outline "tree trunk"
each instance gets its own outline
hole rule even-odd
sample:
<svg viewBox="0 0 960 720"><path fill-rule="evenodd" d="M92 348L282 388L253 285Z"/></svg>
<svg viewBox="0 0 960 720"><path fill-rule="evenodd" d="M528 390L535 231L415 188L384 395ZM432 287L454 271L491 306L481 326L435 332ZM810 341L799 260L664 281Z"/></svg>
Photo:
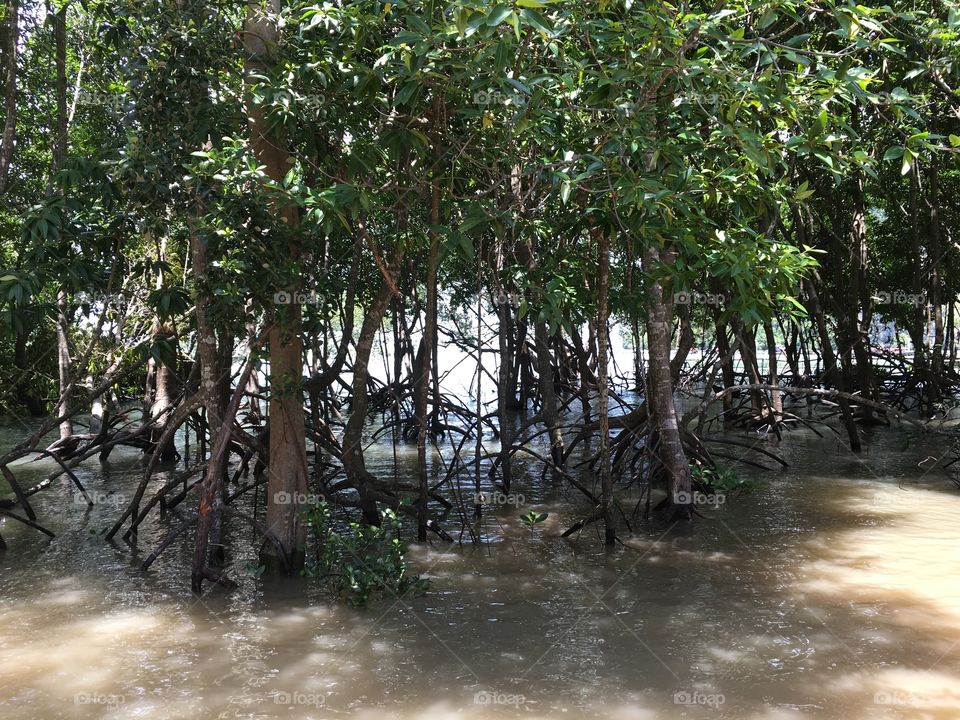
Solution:
<svg viewBox="0 0 960 720"><path fill-rule="evenodd" d="M419 483L419 492L417 509L418 525L418 540L422 542L427 541L429 480L427 466L428 406L428 392L431 385L431 377L436 375L433 350L437 334L437 308L438 300L437 283L440 243L439 235L431 228L428 232L430 242L426 278L426 304L423 335L418 356L420 360L415 386L416 397L415 401L418 430L417 440ZM440 195L438 181L434 178L431 188L430 222L435 228L439 223L439 205ZM435 394L433 400L435 408L439 403L439 395Z"/></svg>
<svg viewBox="0 0 960 720"><path fill-rule="evenodd" d="M730 344L727 334L727 327L722 318L722 313L719 307L713 306L713 313L716 341L722 380L724 387L731 387L735 385L736 381ZM722 401L723 415L723 421L725 425L731 423L734 419L732 415L732 396L725 394Z"/></svg>
<svg viewBox="0 0 960 720"><path fill-rule="evenodd" d="M357 343L353 368L352 401L351 412L344 431L342 447L342 460L348 482L358 491L361 511L365 522L370 525L380 526L380 518L373 486L374 478L366 469L363 454L363 429L365 425L368 403L369 362L376 333L394 294L393 286L398 275L403 252L396 248L386 270L392 277L384 279L363 321Z"/></svg>
<svg viewBox="0 0 960 720"><path fill-rule="evenodd" d="M5 50L6 65L5 70L4 110L5 120L0 142L0 197L6 192L9 169L12 161L15 139L17 112L17 63L19 44L19 0L7 0L5 13L7 26L6 32L7 46Z"/></svg>
<svg viewBox="0 0 960 720"><path fill-rule="evenodd" d="M549 342L546 323L542 320L537 320L535 324L535 343L538 367L539 389L541 400L541 412L544 423L549 432L551 460L556 468L561 468L564 463L564 445L562 433L560 427L552 359L549 347Z"/></svg>
<svg viewBox="0 0 960 720"><path fill-rule="evenodd" d="M69 414L72 408L71 375L71 361L69 347L69 331L68 302L65 290L59 290L57 298L57 337L60 402L55 411L62 415ZM71 419L68 417L59 424L59 432L61 440L73 436L73 424Z"/></svg>
<svg viewBox="0 0 960 720"><path fill-rule="evenodd" d="M733 316L732 321L737 338L740 353L744 366L744 372L751 385L759 385L761 381L757 359L757 354L755 338L755 328L746 328L739 316ZM765 403L763 394L758 390L750 390L751 402L754 413L759 417L763 412Z"/></svg>
<svg viewBox="0 0 960 720"><path fill-rule="evenodd" d="M282 550L270 542L265 542L261 550L261 561L272 573L284 566L296 571L303 565L305 557L306 526L302 518L300 502L307 495L308 479L303 402L303 369L300 306L295 302L274 308L268 337L270 361L269 444L269 477L267 489L267 526L275 536ZM281 10L279 0L249 0L243 41L247 56L245 67L248 75L267 73L274 61L273 51L280 39L275 17ZM251 125L251 145L255 156L269 178L280 184L287 172L289 155L284 140L270 131L263 109L253 104L249 110ZM299 222L298 210L293 204L275 208L282 222L291 233ZM295 261L299 256L299 247L290 239L287 252ZM295 280L289 280L287 287L282 288L294 297L298 288ZM284 552L285 558L279 558L278 552Z"/></svg>
<svg viewBox="0 0 960 720"><path fill-rule="evenodd" d="M175 370L163 362L155 362L154 366L152 395L146 419L158 418L168 411L172 406L178 394L178 382ZM154 452L159 453L160 460L166 462L174 460L176 456L175 446L172 437L161 447L155 447ZM154 333L154 340L163 338L171 344L177 341L171 328L157 327ZM151 441L157 443L163 435L165 422L159 422L151 432Z"/></svg>
<svg viewBox="0 0 960 720"><path fill-rule="evenodd" d="M768 372L769 385L774 386L779 385L777 355L777 348L772 324L769 321L764 323L765 338L767 345L769 367ZM771 391L771 408L772 416L770 419L771 426L775 426L782 420L783 408L782 393L779 391Z"/></svg>
<svg viewBox="0 0 960 720"><path fill-rule="evenodd" d="M674 384L678 383L684 368L689 353L695 343L695 337L690 320L690 305L682 305L677 308L677 313L680 319L680 329L677 352L671 361L670 367L671 377Z"/></svg>
<svg viewBox="0 0 960 720"><path fill-rule="evenodd" d="M511 398L516 399L512 373L512 348L513 326L510 300L501 279L505 268L505 257L502 237L498 236L495 244L496 260L496 270L494 286L498 294L495 300L498 322L499 366L497 378L497 410L500 447L498 462L501 474L503 492L509 494L512 483L512 462L510 450L513 440L513 434L508 413Z"/></svg>
<svg viewBox="0 0 960 720"><path fill-rule="evenodd" d="M939 211L939 182L938 159L935 153L931 155L928 173L929 240L927 250L930 266L927 276L929 291L928 296L934 318L934 344L931 363L933 374L938 387L943 370L944 344L944 326L943 309L941 303L941 273L940 268L943 251L941 241L941 227Z"/></svg>
<svg viewBox="0 0 960 720"><path fill-rule="evenodd" d="M603 513L605 528L605 545L613 546L616 541L612 471L611 467L609 426L608 387L608 304L610 261L609 240L605 231L601 230L595 233L598 242L599 266L597 289L597 347L598 353L597 380L599 393L598 410L600 425L599 471L601 484Z"/></svg>
<svg viewBox="0 0 960 720"><path fill-rule="evenodd" d="M647 373L647 397L653 422L660 440L660 461L665 471L668 483L668 499L672 509L672 518L676 520L691 518L691 473L681 440L677 418L670 372L670 354L672 307L666 297L663 282L656 277L660 263L668 265L674 261L673 253L650 246L644 249L642 261L647 280L647 327L649 359Z"/></svg>
<svg viewBox="0 0 960 720"><path fill-rule="evenodd" d="M820 302L814 283L808 279L806 286L809 302L809 311L814 320L821 344L825 364L823 380L828 384L832 384L841 392L846 392L842 374L839 370ZM838 402L841 412L841 418L847 431L852 451L860 452L861 444L855 421L848 400L839 397Z"/></svg>
<svg viewBox="0 0 960 720"><path fill-rule="evenodd" d="M917 302L912 305L908 327L908 332L914 347L914 356L912 384L921 383L925 386L929 380L928 376L927 347L927 329L924 304ZM912 290L915 299L921 297L924 291L924 272L923 249L921 241L921 226L919 222L910 222L911 251L913 272L912 277ZM909 207L911 218L920 218L919 189L919 171L915 162L910 172ZM927 393L925 388L920 406L922 411Z"/></svg>
<svg viewBox="0 0 960 720"><path fill-rule="evenodd" d="M56 116L56 135L53 148L52 169L50 180L52 184L54 174L62 168L67 155L68 141L68 120L69 110L67 102L66 51L66 16L68 5L65 3L62 9L52 17L55 51L55 65L56 73L55 90L57 111Z"/></svg>
<svg viewBox="0 0 960 720"><path fill-rule="evenodd" d="M219 366L216 335L209 316L210 299L207 291L200 282L196 282L195 312L197 331L197 351L200 367L199 391L206 413L207 425L211 439L211 464L207 469L201 485L201 498L195 542L195 552L192 579L192 590L199 594L211 554L220 554L220 548L209 548L211 526L219 525L223 510L223 464L216 455L215 440L219 435L222 423L220 412L217 371ZM191 269L195 282L207 276L209 262L205 241L190 222L190 235ZM204 445L202 442L199 461L203 461ZM198 207L194 212L200 216Z"/></svg>

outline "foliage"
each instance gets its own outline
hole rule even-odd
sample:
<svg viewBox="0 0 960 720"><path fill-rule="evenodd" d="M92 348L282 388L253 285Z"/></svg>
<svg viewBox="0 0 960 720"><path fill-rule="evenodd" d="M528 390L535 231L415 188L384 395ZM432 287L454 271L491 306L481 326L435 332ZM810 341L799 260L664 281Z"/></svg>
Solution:
<svg viewBox="0 0 960 720"><path fill-rule="evenodd" d="M305 571L308 575L329 583L350 606L362 606L377 596L397 596L409 593L422 594L429 588L429 580L407 574L405 555L406 549L399 537L400 524L392 510L383 510L380 528L352 521L343 532L335 528L330 506L324 501L313 503L306 511L306 519L315 543L315 553Z"/></svg>
<svg viewBox="0 0 960 720"><path fill-rule="evenodd" d="M521 522L528 527L532 528L536 525L545 521L548 517L548 513L543 512L539 513L532 510L520 517Z"/></svg>
<svg viewBox="0 0 960 720"><path fill-rule="evenodd" d="M705 492L712 494L735 495L752 492L763 484L763 480L753 477L744 477L729 469L716 469L697 463L691 463L691 473L694 486L703 488Z"/></svg>

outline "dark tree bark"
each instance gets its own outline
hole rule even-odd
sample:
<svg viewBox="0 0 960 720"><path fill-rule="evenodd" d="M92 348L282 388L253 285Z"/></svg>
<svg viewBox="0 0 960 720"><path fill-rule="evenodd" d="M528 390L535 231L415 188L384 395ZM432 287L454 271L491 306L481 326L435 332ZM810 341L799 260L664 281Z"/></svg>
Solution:
<svg viewBox="0 0 960 720"><path fill-rule="evenodd" d="M173 405L179 393L178 380L175 368L170 367L166 362L159 362L153 361L153 372L152 393L148 399L149 403L146 419L158 418L166 415ZM172 437L161 446L157 445L154 450L159 456L161 461L167 462L176 459L176 450ZM154 341L162 339L172 344L177 341L173 331L168 327L157 326L154 331ZM158 443L162 437L165 423L158 423L151 432L150 436L153 443ZM176 362L172 357L171 362Z"/></svg>
<svg viewBox="0 0 960 720"><path fill-rule="evenodd" d="M556 468L562 468L564 461L564 443L560 424L552 358L550 350L546 323L539 319L535 324L535 342L538 371L538 380L541 403L541 412L544 423L549 431L551 460Z"/></svg>
<svg viewBox="0 0 960 720"><path fill-rule="evenodd" d="M605 529L605 545L612 546L616 543L616 529L614 513L613 485L611 465L608 390L608 304L610 265L609 239L605 231L601 230L594 233L597 239L599 256L599 267L597 287L597 380L599 393L598 412L600 427L599 467L602 496L602 506Z"/></svg>
<svg viewBox="0 0 960 720"><path fill-rule="evenodd" d="M68 5L64 4L63 8L52 17L55 51L55 69L56 73L55 90L57 111L56 116L56 135L53 150L51 181L53 175L62 168L67 155L69 111L67 100L66 51L66 16Z"/></svg>
<svg viewBox="0 0 960 720"><path fill-rule="evenodd" d="M301 309L295 301L275 308L268 337L270 361L269 446L269 478L267 488L267 526L276 537L277 543L265 542L261 549L261 562L274 573L283 567L298 571L305 559L306 526L302 517L300 501L305 498L308 485L303 398L303 368L301 330ZM273 52L279 41L279 33L274 19L281 9L279 0L249 0L243 44L247 54L245 66L249 75L266 73L274 61ZM280 183L287 172L289 155L284 140L272 132L261 107L254 105L249 108L252 150L271 180ZM299 222L298 210L293 204L276 208L282 224L292 232ZM292 240L286 240L288 254L296 260L300 250ZM284 289L294 298L298 287L294 279Z"/></svg>
<svg viewBox="0 0 960 720"><path fill-rule="evenodd" d="M4 110L5 118L3 130L0 136L0 196L6 193L9 171L12 160L15 143L17 112L17 70L19 39L19 0L7 0L5 9L6 25L6 42L5 54L6 66L4 70L5 81L4 96Z"/></svg>
<svg viewBox="0 0 960 720"><path fill-rule="evenodd" d="M365 466L362 441L368 406L369 363L375 337L392 298L396 293L395 283L402 259L402 250L396 249L389 263L382 284L364 318L357 343L355 360L353 366L352 399L351 412L344 430L342 460L348 483L358 491L360 507L365 523L378 527L381 523L374 490L374 479Z"/></svg>
<svg viewBox="0 0 960 720"><path fill-rule="evenodd" d="M415 411L418 430L417 438L419 485L419 492L417 508L418 526L418 540L422 542L427 540L429 481L427 466L428 404L428 392L431 385L431 377L437 376L433 350L437 337L437 314L438 300L437 279L440 245L439 235L432 229L427 232L430 240L426 277L426 301L425 316L415 386ZM435 227L440 223L440 190L436 177L431 184L430 222ZM439 394L435 393L433 400L435 408L439 403Z"/></svg>
<svg viewBox="0 0 960 720"><path fill-rule="evenodd" d="M495 288L498 293L495 302L498 319L498 330L499 368L497 378L497 410L500 447L498 462L502 478L503 491L509 494L512 484L512 458L510 450L513 440L513 435L508 412L511 408L510 400L516 398L512 375L513 349L512 341L514 324L512 320L511 304L501 278L505 267L505 256L502 238L498 237L495 245L496 261Z"/></svg>
<svg viewBox="0 0 960 720"><path fill-rule="evenodd" d="M674 261L673 253L649 246L644 249L642 260L647 282L647 326L649 359L647 377L647 398L655 428L660 441L658 457L666 474L668 485L668 499L673 519L687 519L691 517L691 474L680 436L670 373L671 302L667 299L664 286L657 273L661 264L668 265Z"/></svg>
<svg viewBox="0 0 960 720"><path fill-rule="evenodd" d="M823 380L828 384L832 384L839 392L846 392L842 374L838 365L838 361L833 349L819 297L813 281L808 280L805 284L808 296L809 311L814 320L821 344L825 364ZM858 432L849 401L844 398L839 398L838 402L841 412L841 419L847 431L852 451L860 452L861 444Z"/></svg>

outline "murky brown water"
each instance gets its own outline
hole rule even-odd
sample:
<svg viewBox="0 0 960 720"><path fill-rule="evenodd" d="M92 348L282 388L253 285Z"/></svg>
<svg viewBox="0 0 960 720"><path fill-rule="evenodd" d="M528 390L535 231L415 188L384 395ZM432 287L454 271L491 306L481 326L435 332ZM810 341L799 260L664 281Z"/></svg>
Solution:
<svg viewBox="0 0 960 720"><path fill-rule="evenodd" d="M10 521L0 526L10 548L0 556L0 717L9 720L45 718L580 718L727 718L741 720L907 718L960 719L960 495L943 470L917 464L948 449L943 439L878 429L859 460L836 441L796 432L779 449L792 464L755 493L708 510L690 533L642 534L610 554L603 552L592 529L573 542L556 536L580 516L575 496L535 481L524 488L528 505L498 510L484 529L496 542L481 546L413 548L414 568L432 578L432 590L421 599L382 601L360 611L333 604L297 581L265 584L244 569L254 554L233 560L240 590L194 599L188 592L189 537L169 550L146 574L134 566L179 519L154 520L143 530L137 552L104 544L97 536L117 514L110 492L128 493L140 467L136 453L115 454L107 467L92 462L80 475L101 502L89 513L65 484L39 495L36 504L41 521L59 534L52 542ZM517 520L529 508L551 513L546 522L530 531ZM373 469L384 472L393 455L387 446L374 451ZM40 479L48 469L37 464L16 469L25 481ZM235 545L243 548L247 528L236 528ZM12 431L0 435L4 446L20 434Z"/></svg>

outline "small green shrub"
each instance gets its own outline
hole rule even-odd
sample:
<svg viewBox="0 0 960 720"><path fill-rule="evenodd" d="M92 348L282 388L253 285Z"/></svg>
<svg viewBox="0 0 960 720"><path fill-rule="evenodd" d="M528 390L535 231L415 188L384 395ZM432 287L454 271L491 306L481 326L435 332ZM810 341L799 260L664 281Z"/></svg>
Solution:
<svg viewBox="0 0 960 720"><path fill-rule="evenodd" d="M720 470L696 464L691 465L692 479L695 485L700 484L705 492L720 493L727 495L734 495L751 492L762 485L762 481L754 478L742 478L731 470Z"/></svg>
<svg viewBox="0 0 960 720"><path fill-rule="evenodd" d="M374 527L361 523L350 523L345 532L339 532L333 527L331 511L327 502L319 502L311 506L306 513L307 522L316 542L316 550L304 573L328 581L341 598L354 607L365 605L372 598L385 595L422 594L429 586L429 581L406 574L405 547L398 537L399 522L393 510L383 510L381 527Z"/></svg>

